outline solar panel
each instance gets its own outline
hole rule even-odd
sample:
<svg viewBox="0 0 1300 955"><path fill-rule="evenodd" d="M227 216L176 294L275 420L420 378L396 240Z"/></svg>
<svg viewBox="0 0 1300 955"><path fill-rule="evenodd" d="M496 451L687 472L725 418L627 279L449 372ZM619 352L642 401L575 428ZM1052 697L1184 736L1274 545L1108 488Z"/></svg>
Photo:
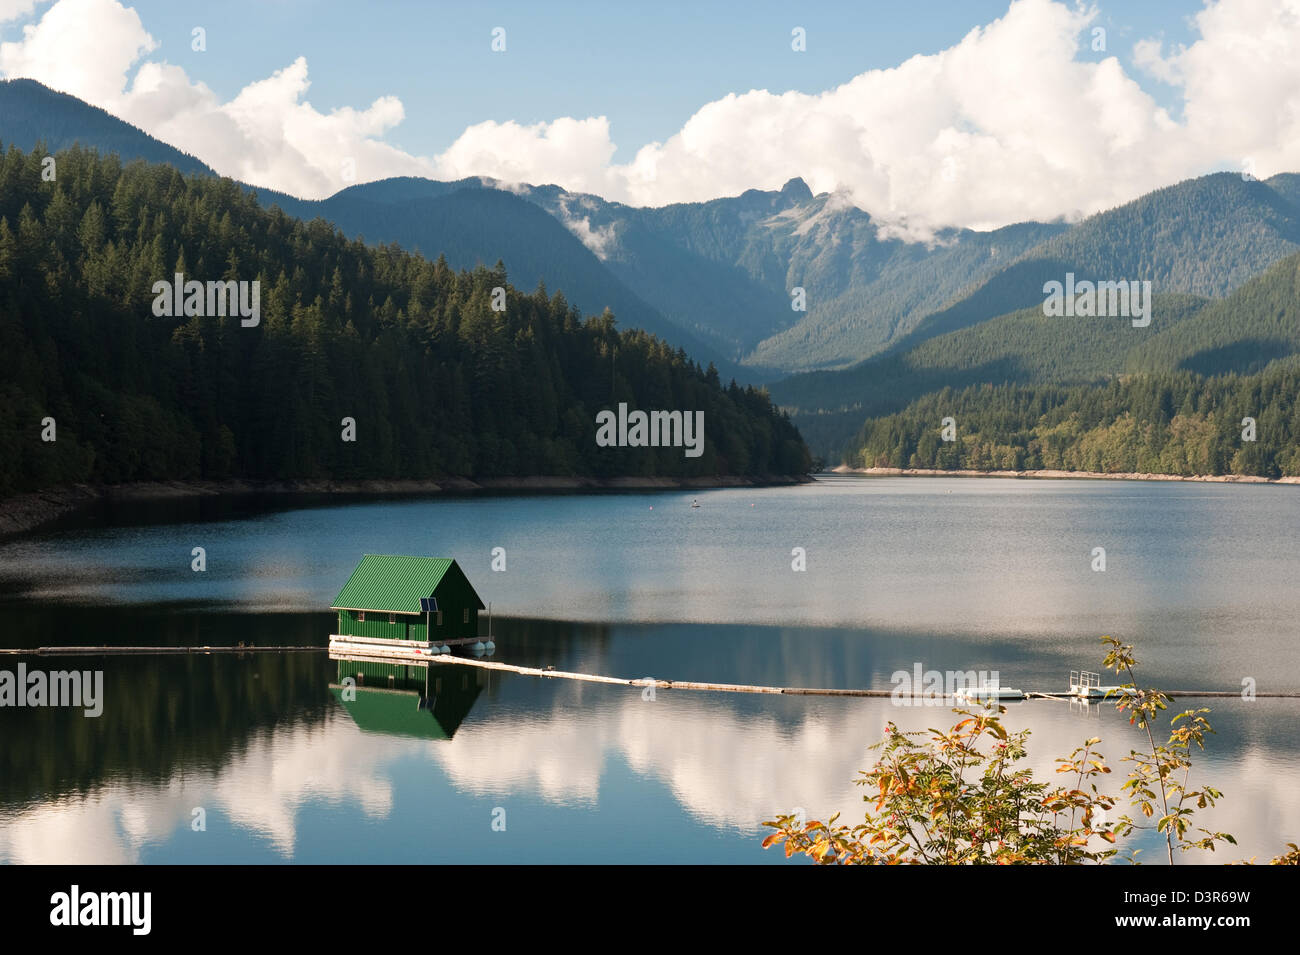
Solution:
<svg viewBox="0 0 1300 955"><path fill-rule="evenodd" d="M438 610L436 598L429 596L431 597L420 598L420 604L421 612L427 612L425 613L436 612Z"/></svg>

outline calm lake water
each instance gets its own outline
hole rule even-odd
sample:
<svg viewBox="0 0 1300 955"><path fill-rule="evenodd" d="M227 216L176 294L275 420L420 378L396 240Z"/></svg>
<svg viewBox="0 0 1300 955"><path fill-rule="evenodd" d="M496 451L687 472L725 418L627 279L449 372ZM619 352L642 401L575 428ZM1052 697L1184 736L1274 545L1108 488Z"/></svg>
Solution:
<svg viewBox="0 0 1300 955"><path fill-rule="evenodd" d="M779 685L890 688L895 670L997 670L1004 686L1062 691L1070 669L1100 669L1102 633L1137 644L1143 680L1169 689L1300 690L1299 488L1127 482L828 478L806 488L395 500L269 510L250 504L190 503L128 507L0 545L0 645L325 644L333 619L326 609L363 552L454 555L493 610L498 660L619 676ZM763 820L801 807L812 817L862 806L854 779L889 720L914 729L952 720L947 708L893 706L889 700L724 695L608 687L444 667L349 707L337 698L340 667L322 654L24 660L32 667L103 669L106 701L99 719L60 709L0 709L0 860L13 862L458 861L785 862L760 846ZM1226 795L1207 823L1236 834L1241 849L1208 861L1271 856L1300 835L1299 700L1208 700L1217 732L1197 769ZM1050 779L1056 758L1094 734L1114 767L1138 737L1109 707L1037 702L1010 706L1008 722L1031 728L1032 767ZM207 572L191 571L192 548L206 548ZM491 570L493 548L505 548L506 571ZM792 570L793 549L806 552L806 571ZM1092 570L1096 548L1105 547L1106 571ZM192 828L196 807L205 811L206 831Z"/></svg>

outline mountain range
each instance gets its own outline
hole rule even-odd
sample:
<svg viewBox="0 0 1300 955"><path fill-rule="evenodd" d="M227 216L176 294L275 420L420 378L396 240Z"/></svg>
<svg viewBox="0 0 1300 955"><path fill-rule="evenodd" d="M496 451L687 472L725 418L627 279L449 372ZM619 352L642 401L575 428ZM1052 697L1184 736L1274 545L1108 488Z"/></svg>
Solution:
<svg viewBox="0 0 1300 955"><path fill-rule="evenodd" d="M749 382L772 381L792 371L846 366L880 351L932 313L1066 226L1029 223L987 233L949 229L928 245L878 238L874 220L838 194L814 195L800 178L775 191L752 190L733 198L641 209L552 186L509 185L480 177L451 182L399 177L348 187L324 200L304 200L269 189L254 189L260 201L301 219L325 218L353 237L396 244L461 269L504 262L513 282L527 289L541 282L590 314L609 308L623 327L640 327L686 349L698 362L715 362L721 374ZM123 158L167 163L187 174L216 175L207 165L101 110L28 79L0 81L0 141L28 150L40 143L54 151L78 143ZM806 312L793 309L792 292L805 289Z"/></svg>
<svg viewBox="0 0 1300 955"><path fill-rule="evenodd" d="M1251 373L1269 360L1290 355L1281 337L1261 337L1258 331L1289 311L1261 313L1260 286L1249 282L1300 248L1300 177L1287 173L1259 183L1231 174L1215 174L1177 184L1086 220L1046 242L951 306L925 317L914 330L877 355L848 369L795 375L770 386L775 401L790 410L814 452L836 458L864 418L896 411L931 386L1012 383L1089 384L1127 372L1184 368L1204 374ZM1146 277L1155 292L1152 325L1138 330L1122 319L1047 319L1042 311L1044 284L1073 272L1077 281ZM1214 344L1194 353L1188 343ZM1194 316L1196 320L1185 329L1180 323Z"/></svg>
<svg viewBox="0 0 1300 955"><path fill-rule="evenodd" d="M447 182L405 177L351 186L322 201L310 201L251 186L261 203L302 219L325 218L351 237L396 244L463 269L503 262L514 285L559 290L586 314L611 309L622 327L641 327L740 382L768 383L773 399L790 411L814 451L834 459L868 416L891 413L935 386L983 382L1087 384L1158 364L1213 373L1257 368L1281 341L1260 315L1243 322L1239 309L1264 305L1258 290L1246 294L1248 282L1300 248L1300 176L1286 173L1261 182L1222 172L1174 184L1073 224L1025 222L986 232L949 228L920 243L897 238L839 192L814 195L800 178L778 189L658 208L638 208L549 185L509 184L478 178ZM0 82L0 141L29 149L41 141L51 150L77 142L130 159L169 163L186 174L216 175L202 163L94 107L29 80ZM1150 280L1155 296L1155 320L1149 329L1052 323L1041 315L1044 282L1062 280L1068 272L1080 280ZM807 310L792 307L801 288ZM1186 340L1203 346L1188 353Z"/></svg>

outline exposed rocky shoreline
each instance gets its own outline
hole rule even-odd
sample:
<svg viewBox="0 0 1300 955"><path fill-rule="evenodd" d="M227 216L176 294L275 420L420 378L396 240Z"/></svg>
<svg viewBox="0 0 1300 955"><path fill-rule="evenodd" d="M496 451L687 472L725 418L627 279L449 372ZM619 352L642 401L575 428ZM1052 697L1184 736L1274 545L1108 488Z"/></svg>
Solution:
<svg viewBox="0 0 1300 955"><path fill-rule="evenodd" d="M338 481L319 479L268 481L191 481L143 482L118 485L76 484L16 495L0 501L0 536L22 533L103 502L165 500L202 497L244 497L280 494L293 495L361 495L377 497L411 495L568 491L576 492L669 489L698 489L732 487L789 486L811 481L808 476L766 475L754 477L720 476L694 478L642 477L601 478L536 476L481 479L448 478L436 480L372 480Z"/></svg>
<svg viewBox="0 0 1300 955"><path fill-rule="evenodd" d="M842 465L833 469L833 473L884 476L931 477L975 477L1120 480L1224 483L1271 484L1300 484L1300 477L1269 478L1243 475L1200 475L1188 476L1153 473L1127 472L1089 472L1048 469L1016 471L1012 470L994 470L990 471L968 470L914 469L874 467L870 468L851 468Z"/></svg>

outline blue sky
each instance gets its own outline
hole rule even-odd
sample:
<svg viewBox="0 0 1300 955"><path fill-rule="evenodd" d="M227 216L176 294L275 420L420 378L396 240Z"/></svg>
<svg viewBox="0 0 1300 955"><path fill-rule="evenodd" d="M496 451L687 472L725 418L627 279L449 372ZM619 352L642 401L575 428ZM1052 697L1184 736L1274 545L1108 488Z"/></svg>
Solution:
<svg viewBox="0 0 1300 955"><path fill-rule="evenodd" d="M1266 176L1300 170L1300 0L1193 0L1084 4L1071 0L912 0L906 3L439 4L407 2L350 3L300 0L235 0L217 5L170 0L0 0L0 75L30 77L93 103L244 182L320 199L352 184L406 174L449 180L482 175L513 186L548 183L633 204L654 206L774 188L795 176L869 212L891 234L924 240L946 226L989 229L1024 220L1078 219L1182 179L1227 169ZM491 50L493 28L506 29L506 52ZM794 27L806 30L806 52L790 49ZM206 51L190 48L194 27L206 29Z"/></svg>
<svg viewBox="0 0 1300 955"><path fill-rule="evenodd" d="M967 32L1006 13L1007 0L909 0L905 2L600 3L592 2L451 4L386 0L366 3L313 0L238 0L210 6L165 0L145 0L132 4L161 46L159 52L229 99L247 84L305 55L311 68L310 101L319 109L364 105L383 95L399 95L407 117L386 139L411 153L430 154L446 148L466 126L488 119L534 123L560 116L608 115L622 161L646 143L668 139L703 103L752 88L813 93L839 85L867 69L894 67L915 53L934 53L957 43ZM1202 7L1198 0L1146 0L1099 5L1098 24L1108 28L1109 51L1129 63L1133 40L1158 36L1176 44L1189 41L1188 17ZM489 48L490 30L497 25L507 29L507 54L493 54ZM790 30L796 25L807 30L808 51L798 56L790 48ZM1163 104L1177 109L1176 96L1162 83L1148 83L1146 88ZM204 25L209 37L205 54L190 51L190 30ZM1102 58L1086 48L1086 58Z"/></svg>

